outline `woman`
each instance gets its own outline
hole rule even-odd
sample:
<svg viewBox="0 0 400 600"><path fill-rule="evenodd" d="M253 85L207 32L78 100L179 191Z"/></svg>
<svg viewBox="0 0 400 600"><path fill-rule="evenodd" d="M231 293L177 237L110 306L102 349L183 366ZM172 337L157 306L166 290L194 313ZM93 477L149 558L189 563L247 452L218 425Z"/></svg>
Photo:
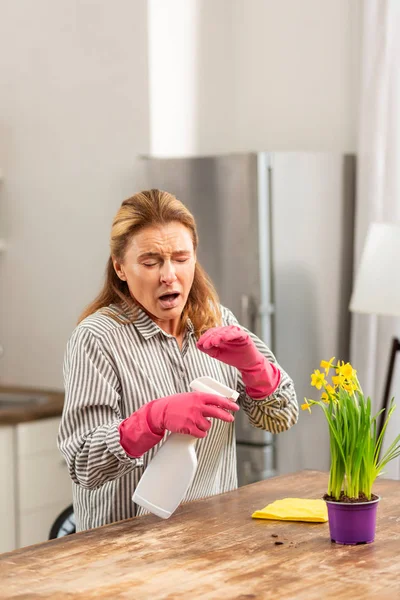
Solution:
<svg viewBox="0 0 400 600"><path fill-rule="evenodd" d="M73 483L73 496L77 530L87 529L145 513L142 508L133 504L131 498L143 471L169 432L187 433L197 437L198 469L184 500L188 501L228 491L237 487L234 414L241 406L254 426L276 433L286 430L297 421L298 407L292 381L279 366L270 350L253 334L239 327L233 313L219 305L215 290L196 259L198 238L194 218L182 203L169 193L157 190L140 192L123 202L114 220L111 235L111 250L104 288L82 316L68 343L64 364L65 400L59 435L59 447L67 462ZM190 391L189 382L205 374L240 392L238 404L216 395Z"/></svg>

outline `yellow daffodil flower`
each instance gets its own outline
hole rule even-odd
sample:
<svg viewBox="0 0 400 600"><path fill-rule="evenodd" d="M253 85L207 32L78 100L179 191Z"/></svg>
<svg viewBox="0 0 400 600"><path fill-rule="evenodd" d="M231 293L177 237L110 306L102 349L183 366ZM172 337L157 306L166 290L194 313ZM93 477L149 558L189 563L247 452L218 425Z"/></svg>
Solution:
<svg viewBox="0 0 400 600"><path fill-rule="evenodd" d="M332 386L328 384L325 388L325 390L321 395L321 399L322 399L324 403L329 404L330 399L331 400L335 401L335 390Z"/></svg>
<svg viewBox="0 0 400 600"><path fill-rule="evenodd" d="M304 404L301 405L301 409L304 410L308 410L311 414L311 406L306 398L303 399L305 400Z"/></svg>
<svg viewBox="0 0 400 600"><path fill-rule="evenodd" d="M329 404L329 397L327 393L325 392L324 392L321 394L321 398L324 403Z"/></svg>
<svg viewBox="0 0 400 600"><path fill-rule="evenodd" d="M347 391L351 393L349 394L352 394L358 389L356 385L351 382L347 381L346 381L342 383L342 388Z"/></svg>
<svg viewBox="0 0 400 600"><path fill-rule="evenodd" d="M343 376L346 379L350 381L351 380L356 376L356 372L353 368L350 363L346 363L345 365L343 360L341 366L338 362L337 371L339 376Z"/></svg>
<svg viewBox="0 0 400 600"><path fill-rule="evenodd" d="M317 388L317 389L321 389L321 387L326 385L325 375L318 370L315 370L313 374L311 376L311 386L313 386Z"/></svg>
<svg viewBox="0 0 400 600"><path fill-rule="evenodd" d="M320 367L325 369L325 374L328 375L330 369L333 368L333 364L332 364L335 357L333 357L328 361L321 360Z"/></svg>
<svg viewBox="0 0 400 600"><path fill-rule="evenodd" d="M345 380L345 377L342 375L332 376L332 381L335 386L342 386Z"/></svg>

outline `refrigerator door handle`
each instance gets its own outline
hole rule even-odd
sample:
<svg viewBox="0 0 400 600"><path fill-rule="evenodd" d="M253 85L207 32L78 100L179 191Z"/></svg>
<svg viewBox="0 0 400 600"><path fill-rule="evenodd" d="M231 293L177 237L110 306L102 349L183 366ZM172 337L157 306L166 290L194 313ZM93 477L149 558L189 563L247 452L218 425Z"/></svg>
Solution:
<svg viewBox="0 0 400 600"><path fill-rule="evenodd" d="M257 334L256 330L257 324L257 318L258 314L257 305L253 297L249 295L242 294L241 299L241 324L246 328L253 333Z"/></svg>

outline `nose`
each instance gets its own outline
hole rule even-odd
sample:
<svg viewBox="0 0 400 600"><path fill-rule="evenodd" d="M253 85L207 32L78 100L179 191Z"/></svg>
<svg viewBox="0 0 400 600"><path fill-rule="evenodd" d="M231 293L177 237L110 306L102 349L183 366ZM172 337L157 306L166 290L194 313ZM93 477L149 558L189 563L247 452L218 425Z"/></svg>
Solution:
<svg viewBox="0 0 400 600"><path fill-rule="evenodd" d="M174 266L171 261L166 260L163 264L160 271L160 281L168 285L173 283L176 279L176 275Z"/></svg>

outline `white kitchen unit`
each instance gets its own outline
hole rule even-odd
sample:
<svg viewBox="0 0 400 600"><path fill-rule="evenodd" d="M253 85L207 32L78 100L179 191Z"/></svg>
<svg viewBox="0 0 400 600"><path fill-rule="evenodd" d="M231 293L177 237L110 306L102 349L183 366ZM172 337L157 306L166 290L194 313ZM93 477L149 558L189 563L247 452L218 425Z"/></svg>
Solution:
<svg viewBox="0 0 400 600"><path fill-rule="evenodd" d="M16 503L15 480L15 427L11 425L0 427L0 512L1 524L0 547L0 553L9 551L17 547L16 530Z"/></svg>
<svg viewBox="0 0 400 600"><path fill-rule="evenodd" d="M57 436L60 417L52 417L0 427L0 510L3 531L0 537L0 552L10 551L16 548L46 541L53 523L60 513L72 503L71 483L66 464L57 447Z"/></svg>
<svg viewBox="0 0 400 600"><path fill-rule="evenodd" d="M6 245L5 240L0 237L0 253L6 249ZM1 169L0 170L0 182L2 181L3 177Z"/></svg>

